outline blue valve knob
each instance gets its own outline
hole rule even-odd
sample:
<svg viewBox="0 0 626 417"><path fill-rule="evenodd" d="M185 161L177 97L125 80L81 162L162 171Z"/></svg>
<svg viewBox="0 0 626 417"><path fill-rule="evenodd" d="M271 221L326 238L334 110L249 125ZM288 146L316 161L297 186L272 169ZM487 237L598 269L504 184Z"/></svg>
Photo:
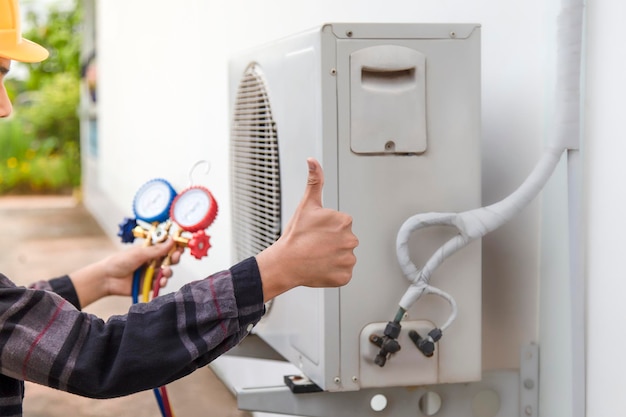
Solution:
<svg viewBox="0 0 626 417"><path fill-rule="evenodd" d="M119 224L119 230L116 236L120 237L123 243L131 243L134 241L135 237L133 233L133 229L137 226L137 221L133 218L124 218L123 222Z"/></svg>

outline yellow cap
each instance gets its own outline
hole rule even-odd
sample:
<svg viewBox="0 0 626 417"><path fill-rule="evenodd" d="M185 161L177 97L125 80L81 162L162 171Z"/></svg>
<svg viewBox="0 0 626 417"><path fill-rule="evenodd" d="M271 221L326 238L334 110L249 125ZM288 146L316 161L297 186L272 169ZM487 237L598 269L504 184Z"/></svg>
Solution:
<svg viewBox="0 0 626 417"><path fill-rule="evenodd" d="M22 37L20 21L20 13L18 0L0 0L0 57L22 62L40 62L48 57L48 50L39 45Z"/></svg>

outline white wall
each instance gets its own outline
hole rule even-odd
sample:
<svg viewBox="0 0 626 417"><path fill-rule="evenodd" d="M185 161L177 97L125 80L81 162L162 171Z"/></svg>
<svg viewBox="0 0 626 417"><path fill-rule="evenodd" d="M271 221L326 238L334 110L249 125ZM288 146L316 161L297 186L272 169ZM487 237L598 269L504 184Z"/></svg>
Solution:
<svg viewBox="0 0 626 417"><path fill-rule="evenodd" d="M626 82L626 55L623 43L620 39L619 23L626 20L626 5L622 0L590 2L588 9L588 31L586 107L586 154L587 218L588 266L587 270L588 300L588 378L587 382L589 410L589 416L616 415L623 412L626 402L621 388L626 370L623 354L626 349L626 335L622 330L626 314L624 268L623 261L626 248L623 237L626 232L626 225L619 220L626 210L626 193L622 184L626 174L623 157L626 153L624 129Z"/></svg>
<svg viewBox="0 0 626 417"><path fill-rule="evenodd" d="M328 22L471 22L482 23L483 201L490 204L508 195L530 172L552 127L556 17L560 3L555 0L534 0L510 2L491 0L389 0L385 2L357 0L304 2L291 0L244 1L165 0L108 0L97 2L98 37L100 154L97 164L97 184L105 197L105 203L89 205L107 230L114 236L122 213L131 214L132 197L140 184L153 177L166 177L181 189L188 184L188 170L199 159L210 159L213 170L206 179L199 175L196 180L208 186L221 204L218 219L211 229L213 247L206 261L185 260L174 286L230 265L228 181L228 133L227 60L233 53ZM520 345L540 341L538 324L541 202L536 201L516 219L484 239L484 369L516 368ZM569 376L562 373L541 376L552 383L542 388L546 402L555 401L551 387ZM569 394L566 383L558 395L561 403ZM566 416L568 407L555 407ZM597 216L595 205L591 204L590 213ZM596 261L590 251L590 269ZM559 294L560 288L543 288ZM608 35L598 34L598 44ZM605 157L597 150L594 159ZM564 323L558 321L550 326L559 327Z"/></svg>

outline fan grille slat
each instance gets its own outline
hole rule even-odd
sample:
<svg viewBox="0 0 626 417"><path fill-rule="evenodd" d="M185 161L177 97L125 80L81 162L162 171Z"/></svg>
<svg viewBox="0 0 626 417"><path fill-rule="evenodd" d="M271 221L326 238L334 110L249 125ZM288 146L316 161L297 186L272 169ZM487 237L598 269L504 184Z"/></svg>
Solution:
<svg viewBox="0 0 626 417"><path fill-rule="evenodd" d="M233 235L235 255L237 262L256 255L277 240L281 233L281 208L279 157L277 132L271 109L265 80L259 66L252 64L246 70L238 87L231 130L232 204Z"/></svg>

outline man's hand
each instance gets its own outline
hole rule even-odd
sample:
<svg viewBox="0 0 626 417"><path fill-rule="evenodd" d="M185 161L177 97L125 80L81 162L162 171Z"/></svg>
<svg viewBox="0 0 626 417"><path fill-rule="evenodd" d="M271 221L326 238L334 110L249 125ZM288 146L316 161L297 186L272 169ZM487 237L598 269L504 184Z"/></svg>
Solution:
<svg viewBox="0 0 626 417"><path fill-rule="evenodd" d="M322 192L324 177L322 169L317 160L311 158L307 160L309 168L307 184L304 195L300 203L282 235L276 242L256 257L262 280L265 301L297 286L320 287L336 287L345 285L350 281L356 260L354 250L358 244L358 239L352 232L352 219L350 215L322 207Z"/></svg>
<svg viewBox="0 0 626 417"><path fill-rule="evenodd" d="M164 242L151 246L135 246L131 248L114 254L98 262L89 265L69 275L74 285L82 308L99 299L111 295L118 295L127 296L131 295L133 276L135 270L155 259L160 260L171 253L170 265L179 263L182 249L174 249L174 241L170 238ZM162 278L159 284L162 288L167 284L167 280L172 276L172 270L169 265L162 267Z"/></svg>

